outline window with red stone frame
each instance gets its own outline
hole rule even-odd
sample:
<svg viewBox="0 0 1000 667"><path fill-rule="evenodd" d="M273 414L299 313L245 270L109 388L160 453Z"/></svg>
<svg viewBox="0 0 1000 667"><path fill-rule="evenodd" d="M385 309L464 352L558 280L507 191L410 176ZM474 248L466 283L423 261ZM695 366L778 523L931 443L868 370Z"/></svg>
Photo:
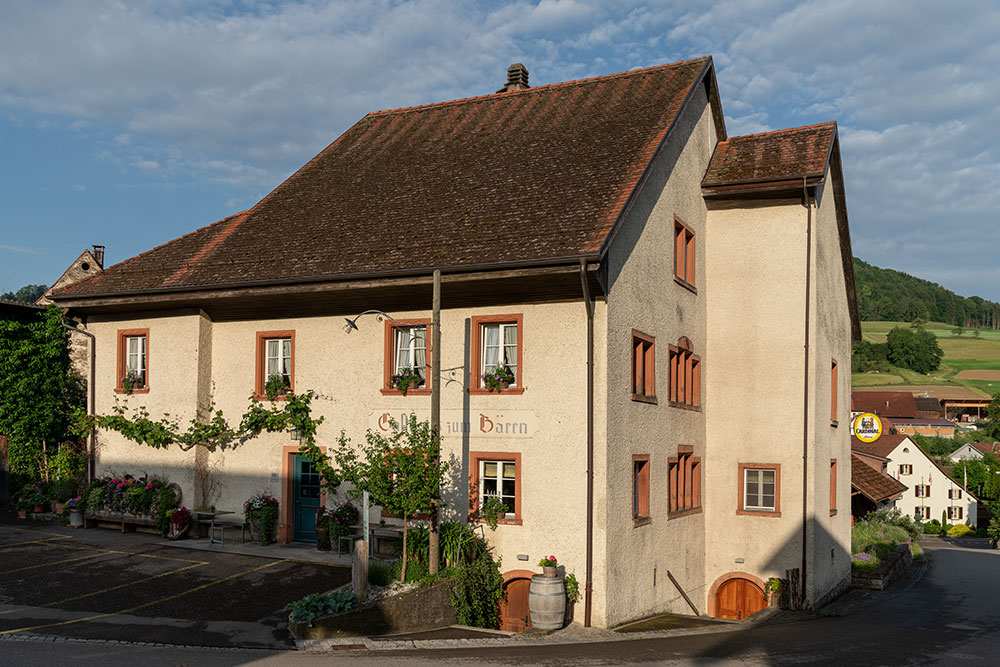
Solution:
<svg viewBox="0 0 1000 667"><path fill-rule="evenodd" d="M632 400L649 403L656 403L655 382L655 338L632 329Z"/></svg>
<svg viewBox="0 0 1000 667"><path fill-rule="evenodd" d="M651 521L649 496L650 482L650 455L633 455L632 459L633 465L633 526L647 525Z"/></svg>
<svg viewBox="0 0 1000 667"><path fill-rule="evenodd" d="M384 360L384 372L381 393L385 395L402 395L399 389L390 386L392 376L405 366L415 368L422 373L423 381L417 388L411 385L407 390L407 395L427 395L431 393L430 382L432 381L430 364L431 354L431 339L428 335L430 318L405 320L401 326L388 321L385 322ZM422 353L425 362L419 365L419 357Z"/></svg>
<svg viewBox="0 0 1000 667"><path fill-rule="evenodd" d="M117 330L117 352L115 393L124 393L123 380L130 370L135 371L141 377L141 386L132 387L131 394L149 393L149 328L135 329Z"/></svg>
<svg viewBox="0 0 1000 667"><path fill-rule="evenodd" d="M780 505L781 495L781 464L739 463L738 468L738 515L749 515L775 517L781 517Z"/></svg>
<svg viewBox="0 0 1000 667"><path fill-rule="evenodd" d="M265 387L268 377L269 370L285 377L289 391L294 393L295 379L295 330L284 330L282 331L257 331L256 336L255 365L255 383L254 388L255 398L262 401L266 398ZM272 351L277 353L277 357L273 356L269 357L269 343L273 341L277 343ZM284 400L284 396L278 395L274 400Z"/></svg>
<svg viewBox="0 0 1000 667"><path fill-rule="evenodd" d="M694 231L678 218L675 217L674 272L675 281L693 291L695 290L695 238Z"/></svg>
<svg viewBox="0 0 1000 667"><path fill-rule="evenodd" d="M524 330L523 325L523 314L515 314L475 316L471 318L471 361L473 372L470 386L468 390L469 394L520 394L524 392L523 353ZM509 386L501 389L497 392L491 392L484 384L483 375L495 368L499 362L506 363L514 373L515 381Z"/></svg>
<svg viewBox="0 0 1000 667"><path fill-rule="evenodd" d="M470 481L469 494L470 508L469 513L470 521L484 522L478 512L487 495L498 495L507 508L506 513L497 522L506 525L521 525L523 498L521 491L522 471L520 453L474 451L469 454L469 467Z"/></svg>
<svg viewBox="0 0 1000 667"><path fill-rule="evenodd" d="M693 456L693 448L689 446L678 446L678 456L668 459L668 519L694 514L701 511L701 459Z"/></svg>
<svg viewBox="0 0 1000 667"><path fill-rule="evenodd" d="M693 354L693 347L690 340L686 337L680 337L677 346L668 346L668 355L669 381L668 398L670 406L688 409L700 410L701 404L701 360L699 356Z"/></svg>

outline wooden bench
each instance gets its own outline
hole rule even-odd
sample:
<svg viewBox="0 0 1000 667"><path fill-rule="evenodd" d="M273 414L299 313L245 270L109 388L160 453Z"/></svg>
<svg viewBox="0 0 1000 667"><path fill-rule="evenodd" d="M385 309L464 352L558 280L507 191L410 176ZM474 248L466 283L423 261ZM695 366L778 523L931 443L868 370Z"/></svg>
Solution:
<svg viewBox="0 0 1000 667"><path fill-rule="evenodd" d="M120 527L122 533L128 533L135 532L138 527L157 527L157 519L120 513L110 513L102 512L100 513L88 512L84 516L84 528L93 528L100 527L100 524L113 524Z"/></svg>

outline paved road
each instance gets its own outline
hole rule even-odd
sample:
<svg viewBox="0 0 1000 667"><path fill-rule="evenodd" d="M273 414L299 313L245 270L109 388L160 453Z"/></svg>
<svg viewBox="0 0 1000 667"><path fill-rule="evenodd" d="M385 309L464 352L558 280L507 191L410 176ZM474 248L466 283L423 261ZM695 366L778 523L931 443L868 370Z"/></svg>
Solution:
<svg viewBox="0 0 1000 667"><path fill-rule="evenodd" d="M172 547L156 536L137 534L124 535L106 530L72 530L58 525L8 521L0 523L0 637L22 634L91 639L105 639L221 647L295 648L286 630L287 613L281 610L287 603L310 593L330 589L350 581L350 571L346 568L225 553L224 549L196 551Z"/></svg>
<svg viewBox="0 0 1000 667"><path fill-rule="evenodd" d="M932 537L925 544L932 563L922 578L897 596L850 615L710 635L555 646L449 650L390 653L371 651L335 652L311 654L284 652L54 644L0 641L0 664L34 665L89 664L109 660L140 660L144 667L159 665L423 665L439 667L462 664L497 665L606 665L646 663L676 665L1000 665L1000 553L972 547L977 543L963 540L957 547Z"/></svg>

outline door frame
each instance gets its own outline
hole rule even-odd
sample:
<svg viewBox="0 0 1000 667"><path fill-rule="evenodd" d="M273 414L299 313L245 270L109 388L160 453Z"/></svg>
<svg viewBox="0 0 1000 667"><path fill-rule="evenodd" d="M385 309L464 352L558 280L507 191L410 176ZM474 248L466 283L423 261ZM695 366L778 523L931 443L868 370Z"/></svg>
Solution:
<svg viewBox="0 0 1000 667"><path fill-rule="evenodd" d="M299 445L292 446L283 446L281 460L282 464L281 485L278 532L278 542L284 544L294 542L294 488L293 480L295 456L301 454ZM321 487L320 496L320 506L324 507L326 503L326 494L325 489ZM321 452L326 453L327 447L319 446Z"/></svg>
<svg viewBox="0 0 1000 667"><path fill-rule="evenodd" d="M717 617L717 594L722 585L731 580L736 579L745 579L759 588L764 596L765 608L769 602L766 585L763 580L749 573L741 571L734 571L718 577L709 589L707 603L707 613L709 617Z"/></svg>

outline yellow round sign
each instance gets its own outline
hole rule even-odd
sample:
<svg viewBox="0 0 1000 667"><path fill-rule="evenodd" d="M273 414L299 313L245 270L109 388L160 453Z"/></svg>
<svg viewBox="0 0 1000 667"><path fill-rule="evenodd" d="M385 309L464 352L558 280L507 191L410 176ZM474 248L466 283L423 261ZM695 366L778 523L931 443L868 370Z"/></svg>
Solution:
<svg viewBox="0 0 1000 667"><path fill-rule="evenodd" d="M872 413L864 413L857 416L853 423L853 431L855 436L863 442L868 443L874 442L882 436L883 426L881 419L876 415Z"/></svg>

